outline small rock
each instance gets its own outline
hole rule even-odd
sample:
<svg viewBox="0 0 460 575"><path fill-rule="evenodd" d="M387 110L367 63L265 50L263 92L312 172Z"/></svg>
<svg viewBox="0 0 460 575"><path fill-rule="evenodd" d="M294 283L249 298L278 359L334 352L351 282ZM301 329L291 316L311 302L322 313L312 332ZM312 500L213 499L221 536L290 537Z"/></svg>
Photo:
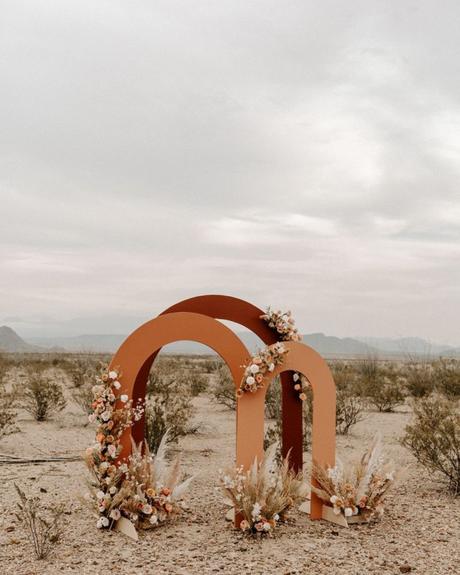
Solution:
<svg viewBox="0 0 460 575"><path fill-rule="evenodd" d="M400 565L399 569L401 573L408 573L412 571L412 567L410 565L406 564L401 566Z"/></svg>

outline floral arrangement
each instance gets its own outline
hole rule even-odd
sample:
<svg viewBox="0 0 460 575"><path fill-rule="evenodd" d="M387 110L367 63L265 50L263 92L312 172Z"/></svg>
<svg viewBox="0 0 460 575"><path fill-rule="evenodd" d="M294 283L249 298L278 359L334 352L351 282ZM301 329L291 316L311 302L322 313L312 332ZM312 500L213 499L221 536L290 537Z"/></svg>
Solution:
<svg viewBox="0 0 460 575"><path fill-rule="evenodd" d="M244 373L237 396L241 396L245 391L254 392L263 387L264 387L266 375L273 372L276 366L282 363L288 351L280 341L261 350L254 356L246 367Z"/></svg>
<svg viewBox="0 0 460 575"><path fill-rule="evenodd" d="M229 502L235 510L235 514L243 517L239 525L239 529L249 535L271 535L279 522L286 521L289 510L295 505L306 498L308 491L308 487L301 473L295 474L289 467L288 457L283 461L281 465L276 463L276 446L272 445L267 451L264 460L259 464L256 458L249 470L245 472L241 467L221 475L221 484Z"/></svg>
<svg viewBox="0 0 460 575"><path fill-rule="evenodd" d="M300 342L302 338L297 329L291 311L283 312L280 310L275 311L268 307L265 313L260 316L268 325L268 326L276 331L282 341L289 341ZM310 387L310 383L304 375L298 372L293 373L294 389L298 392L299 398L304 402L307 398L307 392Z"/></svg>
<svg viewBox="0 0 460 575"><path fill-rule="evenodd" d="M295 326L295 322L292 316L291 311L283 312L280 310L275 311L268 307L265 313L259 317L264 320L269 326L271 328L277 331L282 341L293 341L300 342L302 338Z"/></svg>
<svg viewBox="0 0 460 575"><path fill-rule="evenodd" d="M312 479L318 484L311 486L312 491L327 504L332 505L335 515L343 514L347 519L357 516L366 521L381 516L384 511L384 498L388 489L394 481L394 469L390 463L385 464L383 457L382 447L380 438L376 437L371 448L362 457L361 461L351 466L347 469L339 462L334 468L325 468L315 464L312 471Z"/></svg>
<svg viewBox="0 0 460 575"><path fill-rule="evenodd" d="M176 458L169 470L165 460L166 452L167 432L163 437L156 455L152 456L146 444L142 453L142 445L133 444L131 455L122 463L116 462L121 450L120 438L124 430L140 419L144 410L141 403L134 407L126 395L119 395L120 383L120 374L115 370L104 370L92 390L94 398L93 412L89 417L90 422L97 422L96 443L86 450L85 460L95 479L94 494L99 515L96 527L111 529L122 516L133 522L134 527L144 529L154 527L176 515L179 509L178 503L190 480L178 485L179 463ZM116 407L117 400L121 402L121 407Z"/></svg>

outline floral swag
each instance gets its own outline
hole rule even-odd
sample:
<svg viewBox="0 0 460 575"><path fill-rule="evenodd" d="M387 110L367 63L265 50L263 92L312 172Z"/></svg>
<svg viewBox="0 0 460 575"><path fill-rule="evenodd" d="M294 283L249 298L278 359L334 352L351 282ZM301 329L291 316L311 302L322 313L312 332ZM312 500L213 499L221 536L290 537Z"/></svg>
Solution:
<svg viewBox="0 0 460 575"><path fill-rule="evenodd" d="M268 325L268 326L278 334L280 341L261 350L255 355L245 367L243 378L237 391L237 396L241 396L245 392L255 392L259 389L265 386L267 375L273 372L278 365L282 364L288 351L282 344L287 341L300 342L302 338L297 329L291 311L283 312L280 310L275 311L268 307L265 313L260 316ZM298 393L299 399L303 401L307 400L307 392L310 387L308 379L302 374L294 371L293 378L294 388Z"/></svg>
<svg viewBox="0 0 460 575"><path fill-rule="evenodd" d="M98 514L97 527L111 529L123 518L127 519L138 529L152 528L170 519L180 511L180 499L191 479L179 484L179 464L177 458L169 470L165 462L167 433L163 438L155 456L150 453L147 446L133 444L131 454L122 462L117 461L122 449L120 440L123 432L141 418L145 408L141 401L134 407L127 395L119 394L121 374L116 370L104 370L92 389L94 400L92 406L93 412L89 417L90 422L97 422L96 443L86 449L85 460L94 478L92 487Z"/></svg>

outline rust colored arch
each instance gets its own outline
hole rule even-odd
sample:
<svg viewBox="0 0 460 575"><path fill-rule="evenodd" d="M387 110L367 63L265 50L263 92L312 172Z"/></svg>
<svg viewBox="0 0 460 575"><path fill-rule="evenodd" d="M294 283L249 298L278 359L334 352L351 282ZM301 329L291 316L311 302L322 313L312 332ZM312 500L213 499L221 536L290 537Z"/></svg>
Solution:
<svg viewBox="0 0 460 575"><path fill-rule="evenodd" d="M294 342L284 342L285 347L289 350L286 356L284 363L275 369L267 385L256 393L246 393L239 399L238 416L237 440L262 430L262 444L263 442L263 433L265 397L269 385L275 376L287 370L298 371L305 375L311 383L313 394L312 451L312 460L317 463L329 466L335 466L336 390L332 375L326 362L317 352L305 344ZM311 519L318 519L322 518L322 502L316 495L312 493L311 504ZM238 462L246 466L252 462L250 454L240 449L242 459ZM256 454L263 458L263 445L261 451Z"/></svg>
<svg viewBox="0 0 460 575"><path fill-rule="evenodd" d="M247 328L259 337L268 346L278 341L277 335L260 316L265 312L256 306L244 300L231 296L211 294L198 296L181 301L163 311L161 315L180 312L197 313L218 319L231 321ZM297 471L302 469L303 461L302 434L302 406L292 385L292 374L285 371L281 374L282 390L282 412L283 416L282 435L282 453L284 458L290 450L290 462L293 469ZM152 350L152 352L145 362L137 377L134 394L135 399L142 397L145 390L145 384L152 365L160 350ZM142 420L134 424L132 432L134 439L138 442L142 440L144 435L144 421Z"/></svg>
<svg viewBox="0 0 460 575"><path fill-rule="evenodd" d="M160 316L145 323L133 332L122 344L111 361L110 368L122 370L120 394L125 394L134 401L145 396L147 378L141 380L139 376L152 354L152 350L157 351L163 346L178 340L193 340L208 346L218 353L230 368L234 382L240 382L243 375L243 365L250 356L248 350L238 337L227 327L218 321L205 315L185 312L177 312ZM119 460L128 456L131 451L131 429L126 429L121 438L122 449ZM132 437L138 442L138 437ZM249 449L253 448L250 444Z"/></svg>

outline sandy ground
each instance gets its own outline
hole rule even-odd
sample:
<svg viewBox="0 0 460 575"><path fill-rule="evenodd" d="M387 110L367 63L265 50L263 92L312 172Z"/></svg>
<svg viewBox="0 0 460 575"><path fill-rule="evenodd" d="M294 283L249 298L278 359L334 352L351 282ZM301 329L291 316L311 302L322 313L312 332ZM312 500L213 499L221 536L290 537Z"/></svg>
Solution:
<svg viewBox="0 0 460 575"><path fill-rule="evenodd" d="M378 429L382 433L389 455L401 470L399 481L388 497L386 514L380 522L346 529L321 521L312 522L305 514L294 512L291 523L279 528L275 537L261 541L247 540L223 519L225 511L218 485L219 470L228 466L233 460L235 419L232 412L215 404L207 395L196 398L197 418L202 424L201 434L183 439L180 447L184 471L197 475L189 496L189 510L174 524L141 534L139 542L134 542L119 534L96 530L94 517L80 500L86 489L86 471L82 462L0 467L0 551L1 573L21 575L62 573L105 574L109 572L127 574L206 574L279 573L284 575L309 573L324 574L397 574L410 567L412 572L426 575L460 573L460 502L443 493L440 482L416 465L412 456L397 442L410 415L406 406L393 414L368 413L348 437L338 437L338 454L344 460L360 456ZM29 457L44 453L73 454L82 450L93 441L93 429L85 424L85 418L74 404L70 405L51 422L36 423L25 413L20 414L20 432L0 439L0 453ZM38 493L48 505L64 502L66 511L63 537L47 560L41 561L35 559L25 533L14 514L16 496L14 482L23 487L27 493Z"/></svg>

